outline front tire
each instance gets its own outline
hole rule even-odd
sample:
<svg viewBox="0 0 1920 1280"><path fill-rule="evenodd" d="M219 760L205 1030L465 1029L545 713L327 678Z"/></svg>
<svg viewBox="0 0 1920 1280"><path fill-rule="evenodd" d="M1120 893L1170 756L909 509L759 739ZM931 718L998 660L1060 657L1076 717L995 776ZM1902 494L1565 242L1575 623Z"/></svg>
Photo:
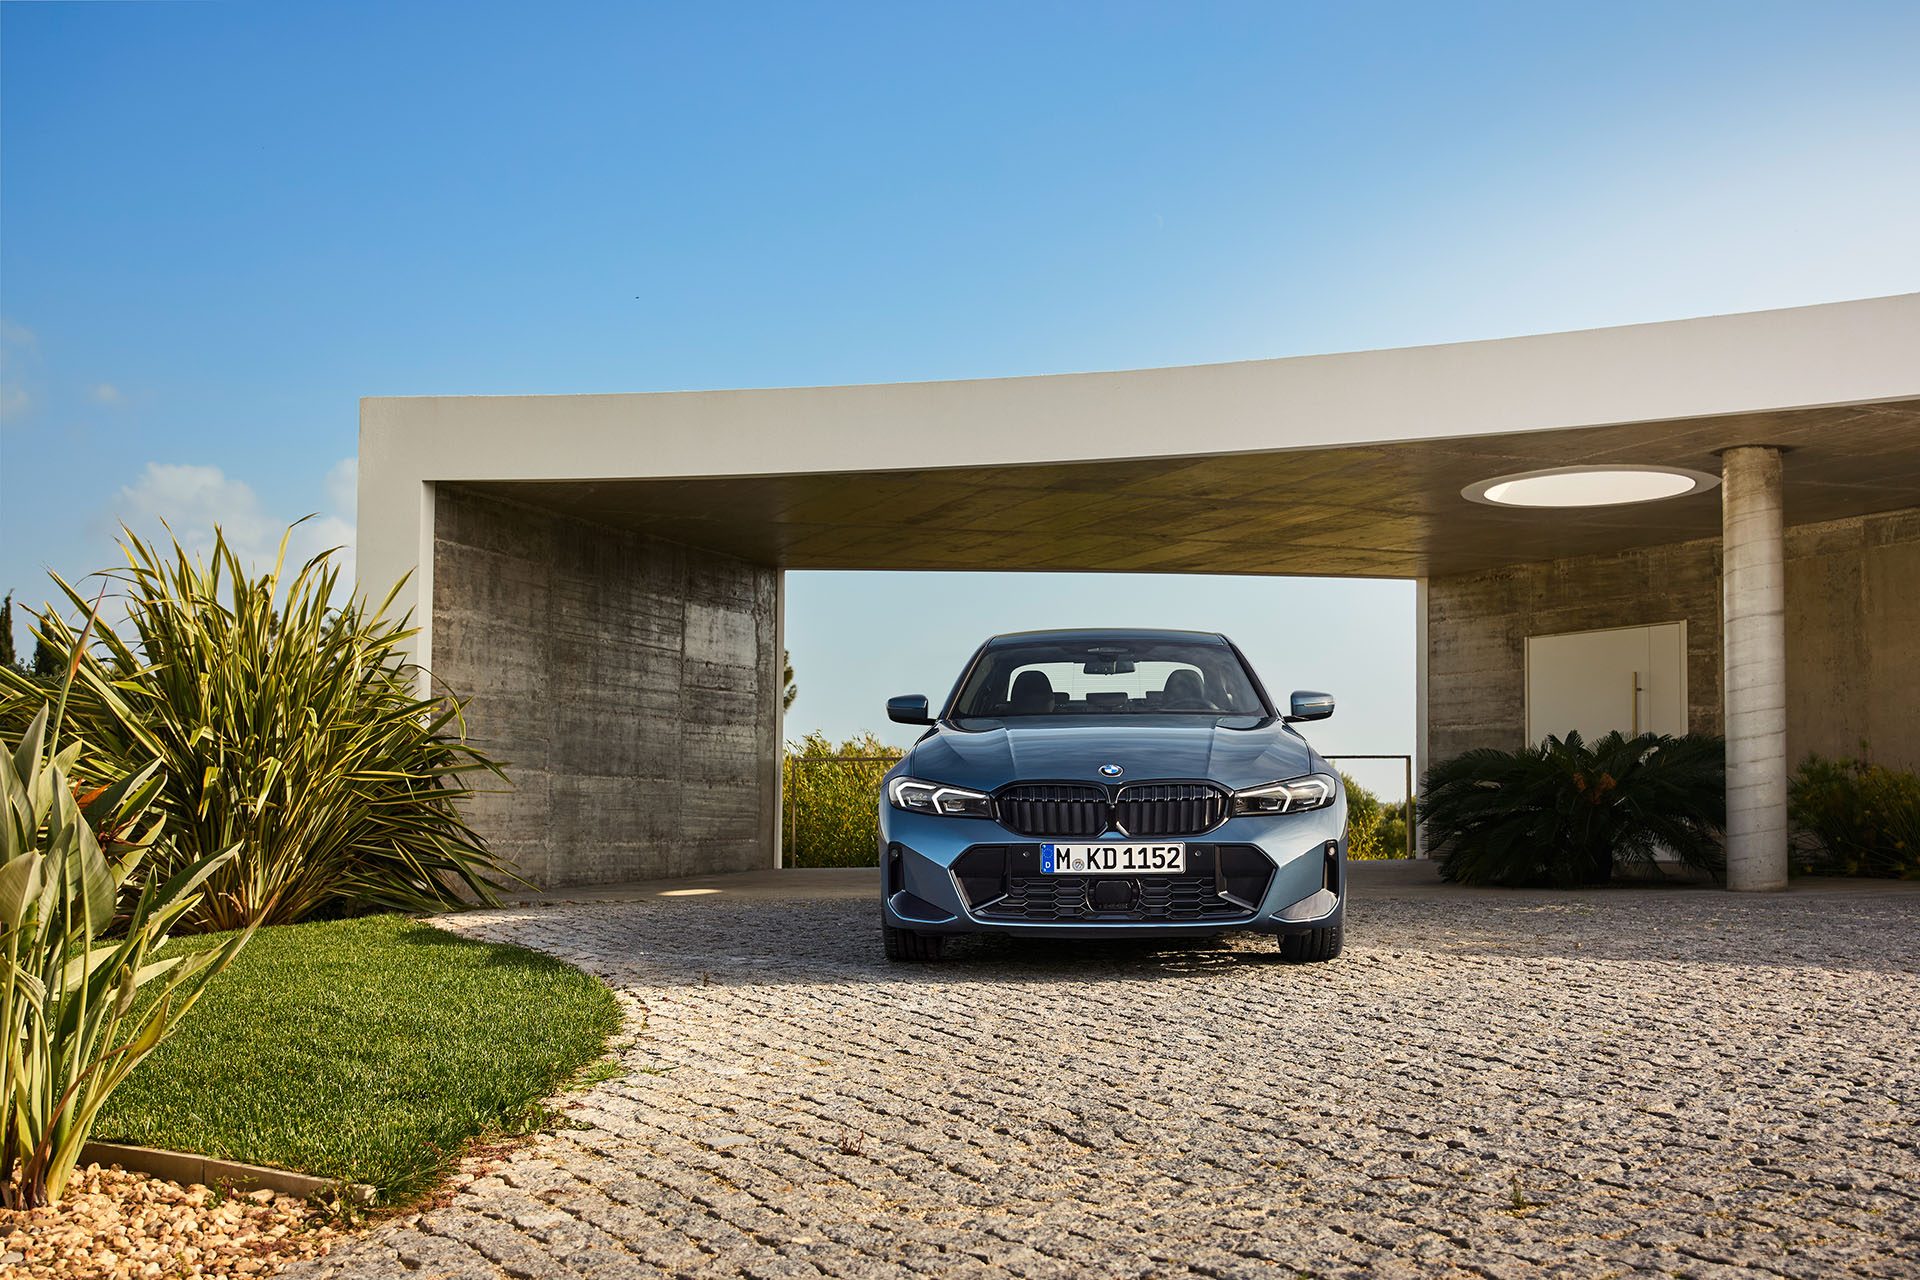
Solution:
<svg viewBox="0 0 1920 1280"><path fill-rule="evenodd" d="M1282 934L1278 939L1281 957L1284 962L1298 964L1327 962L1337 957L1341 952L1343 944L1343 924L1338 924L1305 932Z"/></svg>
<svg viewBox="0 0 1920 1280"><path fill-rule="evenodd" d="M883 938L885 954L889 960L898 961L925 962L937 961L941 958L943 939L941 935L921 934L883 924Z"/></svg>

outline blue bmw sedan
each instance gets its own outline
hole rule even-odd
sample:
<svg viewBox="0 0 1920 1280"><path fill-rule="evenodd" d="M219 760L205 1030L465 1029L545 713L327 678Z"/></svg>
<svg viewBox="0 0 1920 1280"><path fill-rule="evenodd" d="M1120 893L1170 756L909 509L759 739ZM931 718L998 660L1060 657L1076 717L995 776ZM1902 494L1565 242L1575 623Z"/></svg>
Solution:
<svg viewBox="0 0 1920 1280"><path fill-rule="evenodd" d="M996 636L978 648L937 716L923 695L890 699L889 718L928 729L881 784L879 833L885 954L899 960L937 960L946 935L989 932L1048 937L1170 937L1247 930L1276 935L1281 956L1298 963L1331 960L1342 949L1346 804L1341 778L1292 725L1332 715L1331 696L1295 691L1285 712L1276 708L1238 649L1222 634L1154 630L1073 630Z"/></svg>

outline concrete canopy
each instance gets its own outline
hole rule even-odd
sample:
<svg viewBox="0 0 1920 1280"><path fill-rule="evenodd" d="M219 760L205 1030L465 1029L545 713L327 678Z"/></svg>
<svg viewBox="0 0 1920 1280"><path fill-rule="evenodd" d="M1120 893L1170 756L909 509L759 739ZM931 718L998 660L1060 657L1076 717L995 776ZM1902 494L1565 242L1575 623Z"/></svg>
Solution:
<svg viewBox="0 0 1920 1280"><path fill-rule="evenodd" d="M512 791L476 801L475 825L539 884L579 884L779 863L781 572L786 569L1046 570L1389 576L1422 582L1418 717L1422 755L1521 742L1526 637L1690 619L1691 727L1728 734L1730 772L1761 807L1732 850L1755 888L1785 883L1785 760L1789 750L1846 750L1889 716L1896 751L1919 739L1920 702L1893 687L1920 657L1920 293L1768 312L1441 346L1140 371L893 385L620 395L370 398L361 403L359 579L376 596L406 574L400 604L418 623L415 659L471 702L473 732L511 766ZM1461 490L1492 477L1568 465L1672 466L1716 474L1732 451L1773 460L1739 489L1743 510L1785 513L1739 544L1741 575L1727 575L1727 618L1760 638L1721 649L1722 531L1734 498L1714 492L1613 508L1514 509L1467 500ZM1785 640L1784 616L1817 619Z"/></svg>
<svg viewBox="0 0 1920 1280"><path fill-rule="evenodd" d="M1462 501L1462 487L1497 474L1575 463L1667 464L1716 472L1719 450L1756 441L1795 450L1786 496L1790 524L1920 505L1920 294L1775 311L1453 345L1115 373L849 387L618 395L374 398L362 401L358 564L370 590L414 574L406 601L430 627L432 487L449 484L781 568L1158 571L1419 577L1709 536L1718 530L1718 501L1709 494L1645 505L1572 511L1508 510Z"/></svg>

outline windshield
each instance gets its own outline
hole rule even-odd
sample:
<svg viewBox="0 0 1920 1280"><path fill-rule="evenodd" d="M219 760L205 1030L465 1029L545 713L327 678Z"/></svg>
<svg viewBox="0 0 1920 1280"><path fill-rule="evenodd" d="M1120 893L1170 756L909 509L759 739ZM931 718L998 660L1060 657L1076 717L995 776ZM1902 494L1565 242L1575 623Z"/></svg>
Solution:
<svg viewBox="0 0 1920 1280"><path fill-rule="evenodd" d="M1222 642L1197 638L1153 640L1090 637L1066 641L1011 642L986 649L955 700L952 714L956 719L1139 714L1256 715L1266 714L1253 682L1234 650Z"/></svg>

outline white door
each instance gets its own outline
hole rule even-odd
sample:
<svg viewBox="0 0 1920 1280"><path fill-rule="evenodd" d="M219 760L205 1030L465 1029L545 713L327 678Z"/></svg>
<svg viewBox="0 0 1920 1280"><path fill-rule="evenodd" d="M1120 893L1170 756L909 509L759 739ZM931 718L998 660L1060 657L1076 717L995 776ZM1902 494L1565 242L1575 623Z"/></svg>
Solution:
<svg viewBox="0 0 1920 1280"><path fill-rule="evenodd" d="M1588 743L1616 728L1624 734L1647 733L1678 735L1687 733L1686 622L1530 637L1526 640L1526 717L1528 742L1536 744L1549 733L1561 737L1576 729Z"/></svg>

